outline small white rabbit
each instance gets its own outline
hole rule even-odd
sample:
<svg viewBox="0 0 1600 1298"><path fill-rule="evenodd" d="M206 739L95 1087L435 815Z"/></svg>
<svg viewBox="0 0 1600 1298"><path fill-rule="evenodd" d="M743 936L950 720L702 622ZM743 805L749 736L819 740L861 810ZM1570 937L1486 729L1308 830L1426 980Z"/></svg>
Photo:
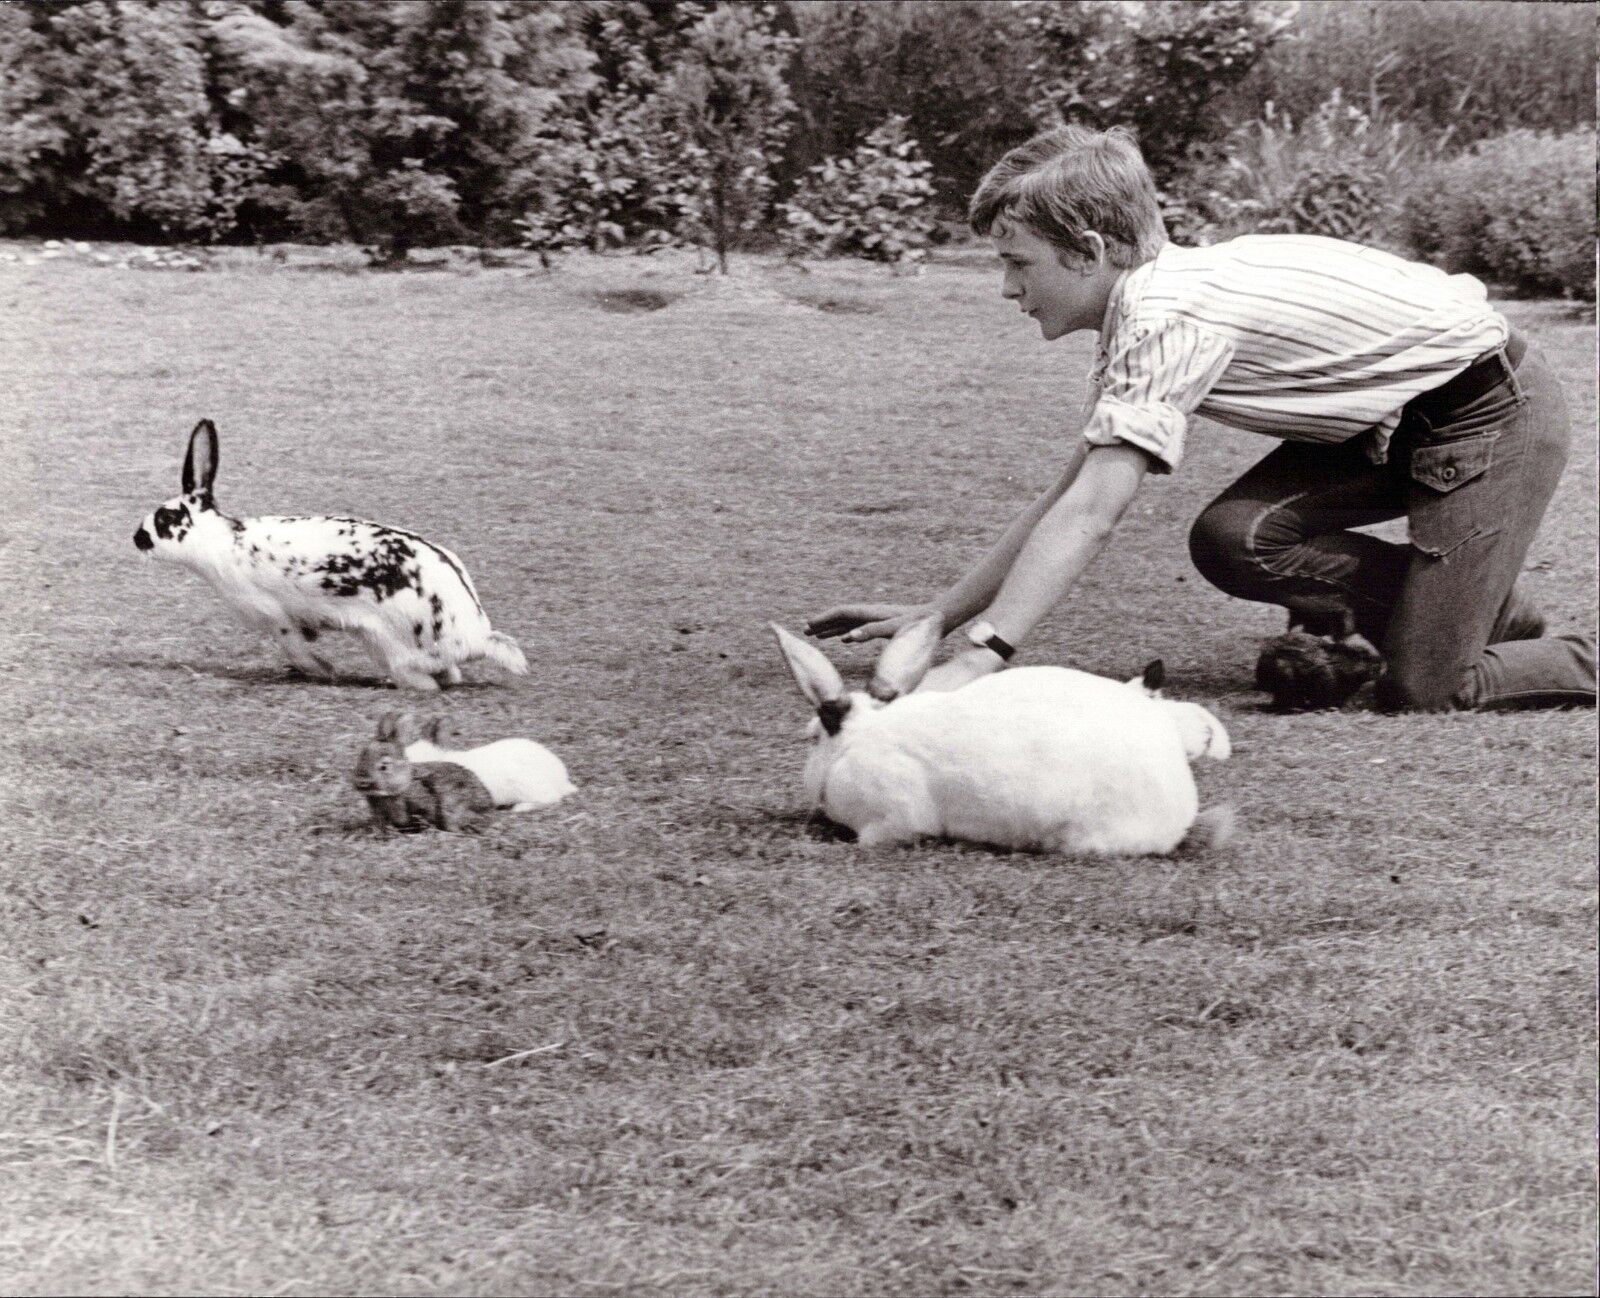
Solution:
<svg viewBox="0 0 1600 1298"><path fill-rule="evenodd" d="M290 664L308 675L331 679L334 668L311 647L322 630L354 630L381 671L398 686L435 691L440 682L460 683L460 664L485 657L516 676L528 673L526 658L513 639L492 629L465 568L453 553L409 532L354 518L278 516L235 519L218 512L212 491L218 463L218 436L211 420L201 420L191 434L182 474L182 494L162 504L143 520L132 539L139 550L199 571L247 624L271 635Z"/></svg>
<svg viewBox="0 0 1600 1298"><path fill-rule="evenodd" d="M1224 727L1201 708L1150 697L1142 683L1126 683L1058 667L1014 667L946 692L912 693L931 663L941 634L937 617L903 628L880 655L869 692L847 692L839 673L820 650L773 624L781 651L798 686L817 711L804 779L808 795L827 817L856 831L860 844L871 846L933 835L1016 848L1102 855L1170 853L1195 829L1221 839L1227 813L1201 813L1187 753L1192 746L1221 758L1229 751ZM1186 738L1180 706L1204 715L1209 739Z"/></svg>
<svg viewBox="0 0 1600 1298"><path fill-rule="evenodd" d="M496 806L520 813L550 806L576 791L563 762L551 750L528 738L508 738L467 749L458 748L459 736L449 721L440 718L425 723L420 734L410 713L399 718L399 734L408 761L426 763L454 763L472 772L488 790Z"/></svg>

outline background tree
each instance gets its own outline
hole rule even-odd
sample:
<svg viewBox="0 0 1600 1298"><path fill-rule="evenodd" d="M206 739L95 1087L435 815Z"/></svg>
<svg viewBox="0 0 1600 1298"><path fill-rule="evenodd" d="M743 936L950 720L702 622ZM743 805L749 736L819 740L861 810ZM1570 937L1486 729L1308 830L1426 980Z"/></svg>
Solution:
<svg viewBox="0 0 1600 1298"><path fill-rule="evenodd" d="M1296 13L1294 5L1263 0L1179 0L1134 8L1117 5L1065 6L1045 0L1031 0L1025 11L1039 50L1032 66L1033 117L1044 126L1078 120L1097 127L1131 126L1159 186L1170 187L1232 125L1222 103L1280 37Z"/></svg>
<svg viewBox="0 0 1600 1298"><path fill-rule="evenodd" d="M1432 134L1446 134L1457 147L1516 128L1559 131L1595 121L1596 14L1594 4L1566 2L1530 4L1499 0L1440 6L1420 0L1343 0L1336 4L1301 4L1268 58L1259 61L1243 88L1241 110L1259 117L1269 102L1296 121L1306 120L1336 91L1374 117L1383 115Z"/></svg>
<svg viewBox="0 0 1600 1298"><path fill-rule="evenodd" d="M782 208L784 223L783 239L793 254L852 255L893 263L921 260L932 226L927 207L934 191L927 177L932 167L922 156L917 142L908 136L904 117L893 116L873 131L847 157L827 158L812 167Z"/></svg>
<svg viewBox="0 0 1600 1298"><path fill-rule="evenodd" d="M978 0L807 0L789 7L798 42L787 74L796 103L796 125L780 178L786 188L825 158L846 156L873 130L892 116L902 116L930 163L937 199L951 215L959 214L984 171L1001 153L1032 135L1029 65L1036 45L1024 9Z"/></svg>
<svg viewBox="0 0 1600 1298"><path fill-rule="evenodd" d="M387 258L398 258L414 243L508 236L535 185L542 137L567 93L584 84L589 57L555 8L457 0L426 0L409 5L284 4L282 24L267 16L279 7L234 6L217 20L217 36L248 99L262 150L282 160L257 193L263 207L279 210L296 229L377 245Z"/></svg>
<svg viewBox="0 0 1600 1298"><path fill-rule="evenodd" d="M592 58L591 78L578 94L569 96L554 131L548 136L533 167L534 191L520 224L525 243L540 248L582 246L595 250L626 244L649 248L672 240L693 204L693 186L678 162L675 136L664 127L657 99L668 72L682 53L688 33L714 6L705 0L583 0L567 8L570 23Z"/></svg>
<svg viewBox="0 0 1600 1298"><path fill-rule="evenodd" d="M251 159L237 140L223 133L209 102L203 14L189 5L133 5L92 0L59 6L9 6L0 11L0 220L8 230L43 224L88 233L131 233L138 237L213 237L231 228L243 185L252 178Z"/></svg>
<svg viewBox="0 0 1600 1298"><path fill-rule="evenodd" d="M769 197L793 105L782 73L792 40L773 31L771 10L761 6L722 6L704 15L686 34L684 49L663 84L658 99L662 124L676 136L679 161L694 182L684 219L686 232L711 244L723 274L727 269L727 254L737 236L769 217Z"/></svg>

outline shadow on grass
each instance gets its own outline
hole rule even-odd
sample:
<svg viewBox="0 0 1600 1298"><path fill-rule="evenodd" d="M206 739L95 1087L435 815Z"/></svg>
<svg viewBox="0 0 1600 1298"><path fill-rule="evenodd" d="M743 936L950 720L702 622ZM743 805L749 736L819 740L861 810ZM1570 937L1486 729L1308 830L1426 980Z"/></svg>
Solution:
<svg viewBox="0 0 1600 1298"><path fill-rule="evenodd" d="M603 311L627 314L652 312L662 309L676 301L679 295L644 289L612 289L595 291L591 297Z"/></svg>
<svg viewBox="0 0 1600 1298"><path fill-rule="evenodd" d="M420 691L404 690L393 685L386 677L340 673L331 678L306 675L291 668L270 664L255 666L234 666L214 664L197 665L177 659L132 659L101 656L93 661L103 667L152 671L181 672L195 678L206 677L240 684L261 685L287 685L380 690L391 691L401 698L424 700L434 696ZM506 688L503 682L490 679L473 679L442 687L440 694L446 695Z"/></svg>
<svg viewBox="0 0 1600 1298"><path fill-rule="evenodd" d="M793 292L786 294L791 300L819 311L830 314L861 315L879 313L882 309L880 304L870 299L842 294Z"/></svg>

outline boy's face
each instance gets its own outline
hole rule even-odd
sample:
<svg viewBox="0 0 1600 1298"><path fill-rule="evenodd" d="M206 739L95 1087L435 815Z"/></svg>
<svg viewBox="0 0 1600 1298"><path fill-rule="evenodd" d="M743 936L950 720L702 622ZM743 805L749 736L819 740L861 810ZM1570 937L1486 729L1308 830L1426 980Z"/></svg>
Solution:
<svg viewBox="0 0 1600 1298"><path fill-rule="evenodd" d="M993 224L990 237L1004 268L1002 294L1038 323L1043 339L1049 342L1077 330L1100 329L1115 273L1108 275L1109 264L1103 252L1094 260L1077 261L1064 265L1057 249L1020 221L1002 217Z"/></svg>

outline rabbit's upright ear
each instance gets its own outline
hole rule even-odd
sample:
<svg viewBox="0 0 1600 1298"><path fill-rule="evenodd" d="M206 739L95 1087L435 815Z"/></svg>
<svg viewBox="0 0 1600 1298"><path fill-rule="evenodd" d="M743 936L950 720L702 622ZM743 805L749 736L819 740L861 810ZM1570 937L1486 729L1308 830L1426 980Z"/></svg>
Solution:
<svg viewBox="0 0 1600 1298"><path fill-rule="evenodd" d="M894 635L877 660L869 690L873 697L883 701L890 701L915 689L931 665L943 632L942 616L935 612L904 627Z"/></svg>
<svg viewBox="0 0 1600 1298"><path fill-rule="evenodd" d="M381 742L398 742L402 713L392 711L385 713L378 719L375 738Z"/></svg>
<svg viewBox="0 0 1600 1298"><path fill-rule="evenodd" d="M418 726L414 716L410 711L397 714L388 714L393 720L394 738L402 744L409 744L415 742L419 736Z"/></svg>
<svg viewBox="0 0 1600 1298"><path fill-rule="evenodd" d="M462 737L459 729L449 717L436 717L424 723L422 732L424 738L441 748L455 748L461 746Z"/></svg>
<svg viewBox="0 0 1600 1298"><path fill-rule="evenodd" d="M845 694L844 683L837 670L821 651L773 623L769 623L788 667L800 691L814 707L820 708L826 703L840 700Z"/></svg>
<svg viewBox="0 0 1600 1298"><path fill-rule="evenodd" d="M208 419L202 419L192 431L182 473L182 492L187 495L199 492L211 493L217 469L219 448L217 432L213 423Z"/></svg>
<svg viewBox="0 0 1600 1298"><path fill-rule="evenodd" d="M1159 691L1164 684L1165 676L1164 662L1159 658L1150 662L1143 670L1140 680L1142 687L1148 692L1153 695Z"/></svg>

